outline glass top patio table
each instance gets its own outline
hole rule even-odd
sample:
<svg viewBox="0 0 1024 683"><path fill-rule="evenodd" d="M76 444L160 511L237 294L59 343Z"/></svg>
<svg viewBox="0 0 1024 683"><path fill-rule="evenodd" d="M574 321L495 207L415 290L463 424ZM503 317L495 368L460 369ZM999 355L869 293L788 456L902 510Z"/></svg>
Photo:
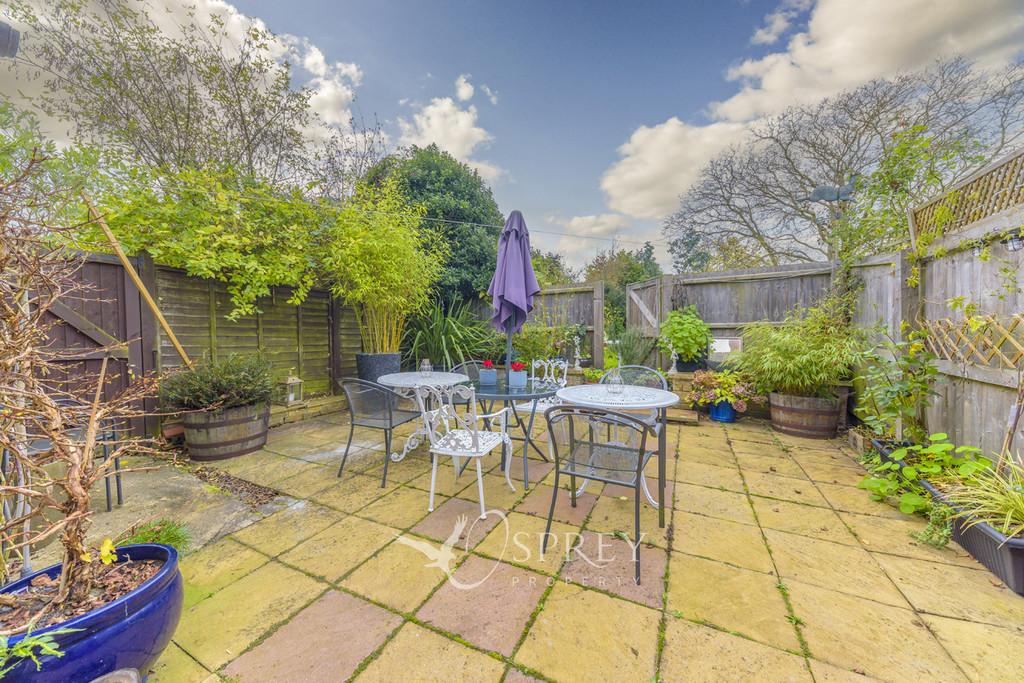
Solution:
<svg viewBox="0 0 1024 683"><path fill-rule="evenodd" d="M478 380L471 381L470 385L474 387L477 398L489 401L531 401L550 397L555 395L560 387L557 383L534 382L528 379L525 387L508 387L507 380L500 375L495 383L482 383Z"/></svg>

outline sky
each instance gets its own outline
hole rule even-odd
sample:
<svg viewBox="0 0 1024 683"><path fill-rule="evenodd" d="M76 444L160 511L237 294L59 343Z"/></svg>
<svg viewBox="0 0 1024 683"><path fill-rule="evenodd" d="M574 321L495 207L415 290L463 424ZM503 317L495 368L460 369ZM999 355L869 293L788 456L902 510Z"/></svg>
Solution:
<svg viewBox="0 0 1024 683"><path fill-rule="evenodd" d="M506 2L471 0L153 0L153 6L198 4L202 11L226 14L237 27L254 20L282 37L295 68L295 82L313 89L312 105L326 122L343 127L350 114L381 125L391 147L434 142L474 168L490 183L501 211L522 210L537 247L562 253L576 268L613 244L632 249L651 239L661 264L670 263L661 225L708 160L731 144L741 141L748 127L792 104L816 102L841 90L926 65L939 58L962 55L992 67L1024 56L1024 0L702 0L644 1L562 0Z"/></svg>

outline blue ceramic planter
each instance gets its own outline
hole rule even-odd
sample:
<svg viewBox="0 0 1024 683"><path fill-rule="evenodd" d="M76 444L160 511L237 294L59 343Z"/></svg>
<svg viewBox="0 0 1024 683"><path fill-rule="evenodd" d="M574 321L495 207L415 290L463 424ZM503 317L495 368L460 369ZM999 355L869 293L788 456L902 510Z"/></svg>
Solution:
<svg viewBox="0 0 1024 683"><path fill-rule="evenodd" d="M5 682L33 681L37 683L86 682L116 670L135 669L143 680L171 639L180 618L183 602L183 582L178 567L177 551L169 546L154 544L138 544L118 548L119 560L151 560L164 561L156 574L129 594L100 608L48 628L35 630L35 634L65 628L79 631L55 636L63 657L43 657L41 670L37 672L34 664L29 660L23 661L4 678ZM59 576L59 563L3 587L0 591L9 593L23 589L38 575ZM10 638L10 646L19 641L23 635Z"/></svg>
<svg viewBox="0 0 1024 683"><path fill-rule="evenodd" d="M479 382L483 385L493 385L497 383L497 369L491 369L483 368L479 370Z"/></svg>
<svg viewBox="0 0 1024 683"><path fill-rule="evenodd" d="M511 388L526 388L528 373L525 371L509 371L508 376L508 386Z"/></svg>
<svg viewBox="0 0 1024 683"><path fill-rule="evenodd" d="M736 421L736 412L732 405L727 401L720 401L710 406L710 420L727 423L732 423Z"/></svg>

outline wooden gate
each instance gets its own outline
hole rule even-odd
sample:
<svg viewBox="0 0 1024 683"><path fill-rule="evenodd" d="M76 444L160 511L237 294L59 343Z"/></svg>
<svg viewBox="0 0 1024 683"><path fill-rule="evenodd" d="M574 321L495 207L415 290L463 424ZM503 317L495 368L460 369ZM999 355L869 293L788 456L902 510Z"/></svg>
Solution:
<svg viewBox="0 0 1024 683"><path fill-rule="evenodd" d="M49 310L57 324L51 328L50 347L59 352L58 372L47 379L56 388L88 400L92 397L82 395L99 372L104 358L108 359L108 379L104 388L104 395L109 398L129 385L133 373L139 375L153 371L152 362L142 354L143 306L139 292L116 257L90 253L76 275L83 289L54 303ZM141 432L149 426L141 419L132 424L133 431Z"/></svg>

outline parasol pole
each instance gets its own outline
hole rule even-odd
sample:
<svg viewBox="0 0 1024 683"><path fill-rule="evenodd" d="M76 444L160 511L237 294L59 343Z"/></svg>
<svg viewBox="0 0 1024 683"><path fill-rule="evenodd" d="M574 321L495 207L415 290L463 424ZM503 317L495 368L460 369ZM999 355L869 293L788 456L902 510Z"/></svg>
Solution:
<svg viewBox="0 0 1024 683"><path fill-rule="evenodd" d="M506 352L506 381L508 382L510 378L512 359L512 331L507 331Z"/></svg>

